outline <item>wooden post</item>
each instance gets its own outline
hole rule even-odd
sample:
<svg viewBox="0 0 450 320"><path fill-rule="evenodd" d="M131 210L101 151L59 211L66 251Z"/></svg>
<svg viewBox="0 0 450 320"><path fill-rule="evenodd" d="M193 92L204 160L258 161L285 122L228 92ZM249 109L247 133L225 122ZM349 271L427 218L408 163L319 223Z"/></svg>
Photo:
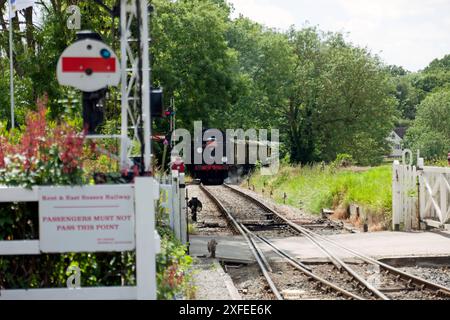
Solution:
<svg viewBox="0 0 450 320"><path fill-rule="evenodd" d="M419 180L419 211L420 221L423 222L421 221L425 218L426 198L426 192L424 180L424 175L423 166L420 167L420 172L418 176Z"/></svg>
<svg viewBox="0 0 450 320"><path fill-rule="evenodd" d="M399 161L394 161L393 166L392 189L392 211L393 209L392 216L393 230L395 231L399 231L400 227L400 213L399 208L401 205L401 199L399 185L400 173L401 175L400 169L400 165Z"/></svg>
<svg viewBox="0 0 450 320"><path fill-rule="evenodd" d="M287 196L286 192L285 194L284 192L283 199L283 203L286 204Z"/></svg>
<svg viewBox="0 0 450 320"><path fill-rule="evenodd" d="M188 188L186 188L185 191L185 200L184 204L185 208L185 217L187 229L186 232L187 241L186 239L187 245L187 254L190 255L190 245L189 226L189 210L188 205L189 197Z"/></svg>
<svg viewBox="0 0 450 320"><path fill-rule="evenodd" d="M417 230L421 231L421 220L420 216L421 208L421 202L420 183L420 175L421 173L420 168L419 166L417 173L417 196L416 216L417 224Z"/></svg>

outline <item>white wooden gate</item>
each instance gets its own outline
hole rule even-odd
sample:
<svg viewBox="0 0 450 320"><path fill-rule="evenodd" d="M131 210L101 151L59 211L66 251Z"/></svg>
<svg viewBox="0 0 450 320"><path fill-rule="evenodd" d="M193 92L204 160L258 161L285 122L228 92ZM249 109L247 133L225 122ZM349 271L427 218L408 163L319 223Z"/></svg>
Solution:
<svg viewBox="0 0 450 320"><path fill-rule="evenodd" d="M393 166L393 226L394 230L398 230L402 224L406 231L420 228L420 223L424 223L428 226L438 228L445 228L450 229L450 168L423 166L423 158L418 158L418 167L405 164L400 164L397 160Z"/></svg>
<svg viewBox="0 0 450 320"><path fill-rule="evenodd" d="M416 166L401 164L397 161L393 164L393 188L392 192L393 196L393 226L394 230L399 230L401 225L403 225L404 229L408 231L415 227L418 228L417 200L418 202L417 192L418 188L417 183L417 170Z"/></svg>
<svg viewBox="0 0 450 320"><path fill-rule="evenodd" d="M155 228L155 203L159 195L159 184L152 178L136 178L135 184L128 186L134 189L135 217L136 269L136 286L108 287L57 288L39 289L0 290L0 299L13 300L30 299L46 300L103 299L124 299L131 300L135 299L150 300L156 299L156 255L160 250L160 240ZM0 255L41 255L40 240L16 240L14 241L0 241ZM20 188L0 187L0 202L37 202L39 198L38 193L39 187L35 187L31 190Z"/></svg>

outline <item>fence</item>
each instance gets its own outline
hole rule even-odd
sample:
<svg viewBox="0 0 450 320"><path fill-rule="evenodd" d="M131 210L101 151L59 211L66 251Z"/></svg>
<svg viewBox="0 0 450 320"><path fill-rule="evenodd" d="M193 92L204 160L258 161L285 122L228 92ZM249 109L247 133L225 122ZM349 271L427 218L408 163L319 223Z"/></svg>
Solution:
<svg viewBox="0 0 450 320"><path fill-rule="evenodd" d="M188 221L186 203L186 195L185 174L177 171L172 171L172 175L159 178L161 191L160 204L168 216L169 221L168 222L175 235L183 244L187 244L188 240Z"/></svg>
<svg viewBox="0 0 450 320"><path fill-rule="evenodd" d="M405 230L420 229L422 223L426 225L425 226L450 229L450 205L449 201L450 187L450 168L423 166L423 159L418 158L418 167L405 163L405 154L410 151L405 151L404 156L403 165L396 161L393 165L393 225L395 230L398 230L402 224Z"/></svg>
<svg viewBox="0 0 450 320"><path fill-rule="evenodd" d="M159 197L159 184L152 178L137 178L134 185L120 185L124 192L132 195L130 206L133 210L128 223L124 222L127 227L132 226L133 239L125 245L132 246L136 252L136 286L120 287L93 287L5 290L0 290L0 299L14 300L27 299L48 299L52 300L77 299L127 299L152 300L156 299L156 262L155 256L160 250L159 236L155 229L155 202ZM44 239L50 236L44 226L41 207L44 201L51 200L58 201L57 197L47 199L41 195L44 188L34 187L31 191L23 188L0 187L0 202L39 202L39 221L40 227L39 240L26 240L0 241L0 255L38 255L42 253L58 252L62 253L66 251L54 251L47 249L43 250ZM108 186L90 186L89 192L103 192ZM67 192L68 187L55 187L51 189L53 194ZM68 210L81 207L69 207L55 206L56 210ZM85 206L84 214L90 210L95 210L94 206ZM83 192L88 187L79 187L71 189ZM57 244L69 245L70 241L56 241ZM69 233L63 236L70 240L74 233ZM107 206L102 207L98 206L99 210L106 210ZM100 252L97 250L88 250L84 252ZM121 247L118 242L110 245ZM110 207L116 207L121 210L120 205ZM95 237L100 233L96 231ZM106 251L118 251L112 249ZM80 241L84 239L74 239ZM86 203L82 200L81 204Z"/></svg>

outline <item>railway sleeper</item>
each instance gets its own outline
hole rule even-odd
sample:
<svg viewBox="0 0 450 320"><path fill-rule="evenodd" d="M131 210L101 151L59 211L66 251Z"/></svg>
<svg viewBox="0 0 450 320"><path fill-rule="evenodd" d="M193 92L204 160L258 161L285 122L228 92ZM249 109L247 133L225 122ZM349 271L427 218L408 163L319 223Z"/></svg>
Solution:
<svg viewBox="0 0 450 320"><path fill-rule="evenodd" d="M338 226L333 225L329 224L311 224L307 225L303 225L303 227L313 229L338 229Z"/></svg>
<svg viewBox="0 0 450 320"><path fill-rule="evenodd" d="M248 224L243 224L251 231L266 231L277 230L286 229L287 226L285 225L278 224L266 225Z"/></svg>
<svg viewBox="0 0 450 320"><path fill-rule="evenodd" d="M395 293L407 291L411 292L413 291L417 291L413 288L401 287L391 287L389 288L380 288L379 290L384 293Z"/></svg>
<svg viewBox="0 0 450 320"><path fill-rule="evenodd" d="M271 225L276 224L274 220L264 220L260 219L262 220L239 220L237 221L245 226L250 225L260 225L262 226L267 225Z"/></svg>

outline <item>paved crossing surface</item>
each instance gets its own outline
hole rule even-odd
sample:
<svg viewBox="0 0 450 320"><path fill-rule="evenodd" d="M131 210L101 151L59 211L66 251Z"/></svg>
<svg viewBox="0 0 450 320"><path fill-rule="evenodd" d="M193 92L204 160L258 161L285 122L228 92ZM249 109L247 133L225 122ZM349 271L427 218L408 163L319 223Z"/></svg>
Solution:
<svg viewBox="0 0 450 320"><path fill-rule="evenodd" d="M329 238L349 248L378 259L384 258L401 257L429 257L450 256L450 232L416 232L412 233L398 232L378 232L374 233L346 234L329 236ZM222 259L246 262L253 261L253 258L245 240L240 236L226 237L191 236L191 255L196 256L208 255L207 246L208 241L215 238L218 243L217 250L217 258ZM278 247L301 260L321 260L326 258L325 254L306 239L299 237L294 238L276 239L272 240ZM342 258L349 259L353 258L353 254L343 251L337 251ZM268 248L261 244L262 249L267 252L271 252Z"/></svg>

